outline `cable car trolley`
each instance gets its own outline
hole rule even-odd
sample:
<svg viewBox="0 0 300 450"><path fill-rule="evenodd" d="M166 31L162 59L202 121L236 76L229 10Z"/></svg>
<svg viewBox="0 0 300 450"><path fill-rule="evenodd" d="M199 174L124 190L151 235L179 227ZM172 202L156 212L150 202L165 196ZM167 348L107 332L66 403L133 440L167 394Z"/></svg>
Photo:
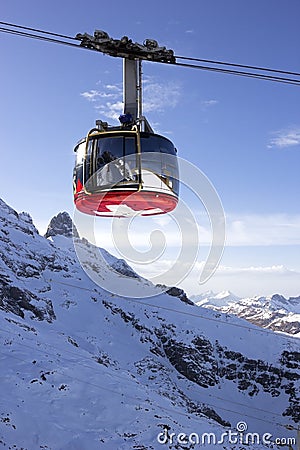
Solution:
<svg viewBox="0 0 300 450"><path fill-rule="evenodd" d="M73 179L74 189L74 200L77 210L90 215L113 217L128 217L138 215L147 216L167 213L173 210L178 202L179 186L178 173L177 152L172 142L164 136L154 133L148 121L142 114L142 92L141 59L156 61L172 62L174 58L172 50L167 50L163 47L159 47L156 41L147 39L143 45L134 43L125 36L119 41L111 39L105 32L96 31L93 37L87 34L75 36L81 40L81 46L95 49L111 55L123 57L123 89L124 113L119 118L120 126L111 126L100 120L96 120L96 127L91 129L85 138L78 142L74 150L76 154L76 160Z"/></svg>

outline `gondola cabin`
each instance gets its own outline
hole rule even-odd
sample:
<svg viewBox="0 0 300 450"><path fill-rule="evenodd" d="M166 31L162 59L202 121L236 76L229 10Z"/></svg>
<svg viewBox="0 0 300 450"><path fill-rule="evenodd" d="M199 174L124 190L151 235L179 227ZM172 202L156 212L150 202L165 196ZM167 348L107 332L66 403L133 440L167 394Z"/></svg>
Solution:
<svg viewBox="0 0 300 450"><path fill-rule="evenodd" d="M77 209L82 212L91 215L111 217L125 217L139 215L145 216L162 214L170 212L175 208L178 202L178 194L179 190L177 153L172 142L163 136L147 131L140 131L137 125L130 127L103 127L95 128L90 131L85 139L81 140L75 147L76 157L74 172L74 201Z"/></svg>
<svg viewBox="0 0 300 450"><path fill-rule="evenodd" d="M176 151L173 144L169 139L154 133L148 121L142 114L142 70L141 65L142 59L164 62L170 62L174 60L174 52L158 45L156 41L147 39L143 45L133 43L125 37L118 41L110 39L106 32L96 31L93 37L86 34L78 36L84 46L91 48L95 47L105 53L123 57L123 87L124 113L119 117L120 126L112 127L100 120L96 122L97 128L93 128L88 134L86 138L80 141L75 148L76 156L76 162L74 170L74 200L77 210L90 215L113 217L125 217L139 215L145 216L162 214L170 212L175 208L178 202L179 183L178 178L178 165Z"/></svg>

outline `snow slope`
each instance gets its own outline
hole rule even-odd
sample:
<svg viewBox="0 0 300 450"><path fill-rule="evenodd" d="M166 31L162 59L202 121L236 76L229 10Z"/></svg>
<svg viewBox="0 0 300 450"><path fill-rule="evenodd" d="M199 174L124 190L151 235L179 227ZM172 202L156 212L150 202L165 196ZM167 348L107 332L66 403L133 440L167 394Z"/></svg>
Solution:
<svg viewBox="0 0 300 450"><path fill-rule="evenodd" d="M192 305L178 289L164 293L136 274L125 263L104 252L111 266L93 267L99 274L130 285L135 293L143 289L157 289L157 295L146 299L123 298L99 288L84 272L77 259L68 226L53 228L48 239L39 235L27 213L19 214L0 200L0 329L1 353L0 378L1 388L0 411L0 444L4 449L105 450L179 448L211 448L244 449L244 439L248 439L247 449L271 448L270 442L279 437L294 439L300 415L297 390L299 382L299 357L297 340L266 331L235 317ZM86 264L92 267L96 249L86 241L78 241L86 257ZM263 434L268 433L268 439L262 444ZM247 432L242 433L242 425L247 426Z"/></svg>

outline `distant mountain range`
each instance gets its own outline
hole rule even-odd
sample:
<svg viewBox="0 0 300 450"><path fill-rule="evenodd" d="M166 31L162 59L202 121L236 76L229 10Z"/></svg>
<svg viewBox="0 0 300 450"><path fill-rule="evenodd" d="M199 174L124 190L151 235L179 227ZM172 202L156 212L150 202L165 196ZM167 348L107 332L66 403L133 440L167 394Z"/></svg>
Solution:
<svg viewBox="0 0 300 450"><path fill-rule="evenodd" d="M221 292L217 294L211 291L202 294L189 297L198 306L204 307L225 313L235 315L261 327L277 331L300 336L300 297L291 297L287 299L283 295L276 294L269 296L258 296L242 298L238 297L229 291Z"/></svg>

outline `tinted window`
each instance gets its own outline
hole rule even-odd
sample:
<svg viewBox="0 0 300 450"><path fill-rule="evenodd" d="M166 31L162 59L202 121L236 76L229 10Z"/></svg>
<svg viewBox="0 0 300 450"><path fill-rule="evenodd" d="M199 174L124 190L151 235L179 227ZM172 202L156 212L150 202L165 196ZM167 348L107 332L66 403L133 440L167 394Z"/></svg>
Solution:
<svg viewBox="0 0 300 450"><path fill-rule="evenodd" d="M173 145L172 142L167 139L160 136L154 135L150 135L142 134L141 137L141 142L142 152L155 152L166 153L176 155L176 153Z"/></svg>
<svg viewBox="0 0 300 450"><path fill-rule="evenodd" d="M131 135L127 136L117 135L101 137L97 136L90 139L88 145L85 168L86 182L90 177L88 190L93 190L110 186L113 187L117 184L137 183L140 165L136 145L136 137ZM179 184L178 181L178 168L175 149L171 141L160 136L146 133L141 133L141 167L150 173L157 175L160 182L166 185L173 190L173 192L178 193ZM94 173L94 177L90 178ZM131 156L124 159L124 157Z"/></svg>
<svg viewBox="0 0 300 450"><path fill-rule="evenodd" d="M125 136L115 135L117 136L100 137L95 139L94 156L94 172L96 176L93 181L96 185L96 187L113 186L117 183L125 183L132 182L136 183L136 177L135 173L136 165L136 156L127 161L123 160L124 157L128 155L135 155L136 151L136 140L135 136ZM97 172L100 168L102 171Z"/></svg>
<svg viewBox="0 0 300 450"><path fill-rule="evenodd" d="M97 147L96 151L97 165L101 166L110 162L116 159L120 158L129 154L135 154L135 137L130 136L128 137L120 136L111 137L99 138L97 141Z"/></svg>

